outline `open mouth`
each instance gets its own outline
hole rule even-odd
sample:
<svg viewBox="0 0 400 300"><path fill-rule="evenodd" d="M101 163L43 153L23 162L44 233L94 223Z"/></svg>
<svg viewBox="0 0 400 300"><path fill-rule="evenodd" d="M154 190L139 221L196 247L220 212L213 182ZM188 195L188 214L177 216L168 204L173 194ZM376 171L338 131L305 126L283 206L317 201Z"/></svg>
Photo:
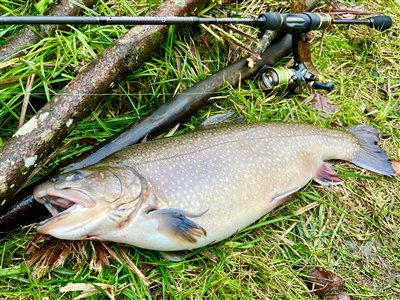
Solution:
<svg viewBox="0 0 400 300"><path fill-rule="evenodd" d="M82 207L82 206L73 201L55 196L47 195L46 197L42 198L43 203L52 215L52 216L56 216L62 213L67 213L72 211L79 207L78 206Z"/></svg>
<svg viewBox="0 0 400 300"><path fill-rule="evenodd" d="M69 213L77 209L82 208L86 208L93 207L95 204L93 200L88 196L82 192L70 189L55 191L49 191L49 190L41 192L34 192L34 196L37 201L45 205L53 217Z"/></svg>

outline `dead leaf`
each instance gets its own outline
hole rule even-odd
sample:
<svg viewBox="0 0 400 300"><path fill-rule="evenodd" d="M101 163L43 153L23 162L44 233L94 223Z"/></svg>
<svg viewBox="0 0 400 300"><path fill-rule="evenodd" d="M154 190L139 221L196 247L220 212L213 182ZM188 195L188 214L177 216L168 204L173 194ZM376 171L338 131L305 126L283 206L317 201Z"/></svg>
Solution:
<svg viewBox="0 0 400 300"><path fill-rule="evenodd" d="M85 245L82 241L71 241L59 240L55 238L43 235L39 235L34 237L32 241L27 245L26 252L30 255L26 261L26 266L33 266L32 276L38 278L44 275L54 269L63 266L66 260L71 256L76 260L76 264L80 264L84 261L86 261L87 255Z"/></svg>
<svg viewBox="0 0 400 300"><path fill-rule="evenodd" d="M107 295L110 299L115 299L114 296L114 289L113 285L100 283L93 283L89 284L85 283L69 283L65 286L60 288L59 291L62 293L71 292L82 291L82 293L74 299L81 299L100 293L99 289L103 290Z"/></svg>
<svg viewBox="0 0 400 300"><path fill-rule="evenodd" d="M325 269L321 267L316 267L310 271L306 279L306 283L308 288L314 293L318 296L323 297L328 294L334 296L332 295L338 294L343 292L344 284L344 280L333 272Z"/></svg>
<svg viewBox="0 0 400 300"><path fill-rule="evenodd" d="M119 252L124 260L123 263L116 253L116 252L106 245L106 243L97 241L71 241L61 240L45 235L36 235L28 245L26 251L30 256L26 262L27 266L33 266L32 276L36 277L40 277L54 269L63 265L68 258L72 258L76 260L76 266L88 261L88 256L90 259L89 268L98 272L102 270L103 266L110 266L108 255L115 259L118 263L126 265L137 274L140 279L146 286L150 285L150 281L147 278L134 264L121 246L118 246ZM86 247L89 243L91 247Z"/></svg>
<svg viewBox="0 0 400 300"><path fill-rule="evenodd" d="M334 113L339 110L340 106L335 104L332 104L327 96L317 93L318 94L313 94L311 95L303 101L303 105L308 105L311 109L323 112L323 117L328 117ZM307 104L313 101L314 99L315 101L313 104L309 105Z"/></svg>
<svg viewBox="0 0 400 300"><path fill-rule="evenodd" d="M318 206L319 206L320 203L315 201L295 211L293 214L296 215L296 216L301 214Z"/></svg>
<svg viewBox="0 0 400 300"><path fill-rule="evenodd" d="M104 246L103 242L97 242L95 243L91 243L92 249L92 257L90 261L89 268L99 273L102 271L104 265L105 266L109 267L110 263L107 254L107 250Z"/></svg>
<svg viewBox="0 0 400 300"><path fill-rule="evenodd" d="M396 161L392 161L392 166L395 171L395 176L400 176L400 163Z"/></svg>

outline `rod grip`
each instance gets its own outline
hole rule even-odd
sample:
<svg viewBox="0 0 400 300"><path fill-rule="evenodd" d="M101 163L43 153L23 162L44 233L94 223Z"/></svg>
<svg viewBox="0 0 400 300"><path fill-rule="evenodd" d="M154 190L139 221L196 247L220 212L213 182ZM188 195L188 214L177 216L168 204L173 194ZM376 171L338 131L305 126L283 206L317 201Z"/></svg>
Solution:
<svg viewBox="0 0 400 300"><path fill-rule="evenodd" d="M283 19L281 14L280 13L272 12L266 12L268 13L263 13L258 16L258 18L262 23L263 24L259 26L260 31L269 30L276 30L280 29L283 24Z"/></svg>
<svg viewBox="0 0 400 300"><path fill-rule="evenodd" d="M380 31L383 31L391 27L392 25L392 21L391 17L387 16L376 16L368 18L369 22L368 26L371 28L373 28Z"/></svg>

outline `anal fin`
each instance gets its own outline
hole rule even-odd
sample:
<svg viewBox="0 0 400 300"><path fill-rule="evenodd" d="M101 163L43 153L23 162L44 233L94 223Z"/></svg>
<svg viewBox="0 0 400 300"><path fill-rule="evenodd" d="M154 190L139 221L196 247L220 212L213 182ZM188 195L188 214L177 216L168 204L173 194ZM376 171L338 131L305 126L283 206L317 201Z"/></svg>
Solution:
<svg viewBox="0 0 400 300"><path fill-rule="evenodd" d="M194 214L187 212L183 210L172 208L164 208L150 211L149 215L156 217L159 225L158 228L159 231L165 234L173 239L177 239L179 242L194 243L196 242L198 237L204 237L207 235L206 230L188 218L194 218L202 216L205 212L201 214Z"/></svg>
<svg viewBox="0 0 400 300"><path fill-rule="evenodd" d="M329 163L323 162L316 175L313 180L322 185L335 185L342 184L343 182L338 176L334 169L333 168Z"/></svg>
<svg viewBox="0 0 400 300"><path fill-rule="evenodd" d="M297 187L293 189L280 194L275 195L272 199L271 202L275 207L280 205L282 204L290 198L291 198L294 193L298 191L301 187Z"/></svg>

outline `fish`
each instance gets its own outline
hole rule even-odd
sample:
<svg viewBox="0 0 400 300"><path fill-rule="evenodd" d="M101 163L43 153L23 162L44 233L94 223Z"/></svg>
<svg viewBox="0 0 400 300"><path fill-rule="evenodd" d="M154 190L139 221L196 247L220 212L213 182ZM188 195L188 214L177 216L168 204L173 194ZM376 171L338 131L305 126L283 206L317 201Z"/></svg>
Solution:
<svg viewBox="0 0 400 300"><path fill-rule="evenodd" d="M225 239L253 223L270 211L283 203L311 180L323 185L333 185L343 183L328 160L343 160L379 174L391 176L395 174L390 159L384 150L378 146L380 131L365 125L361 125L336 129L296 123L260 123L212 125L180 135L149 141L126 148L91 166L59 175L37 186L34 190L34 197L51 212L52 217L37 224L36 231L66 240L78 240L95 239L123 243L146 249L161 251L177 251L190 250L210 245Z"/></svg>

